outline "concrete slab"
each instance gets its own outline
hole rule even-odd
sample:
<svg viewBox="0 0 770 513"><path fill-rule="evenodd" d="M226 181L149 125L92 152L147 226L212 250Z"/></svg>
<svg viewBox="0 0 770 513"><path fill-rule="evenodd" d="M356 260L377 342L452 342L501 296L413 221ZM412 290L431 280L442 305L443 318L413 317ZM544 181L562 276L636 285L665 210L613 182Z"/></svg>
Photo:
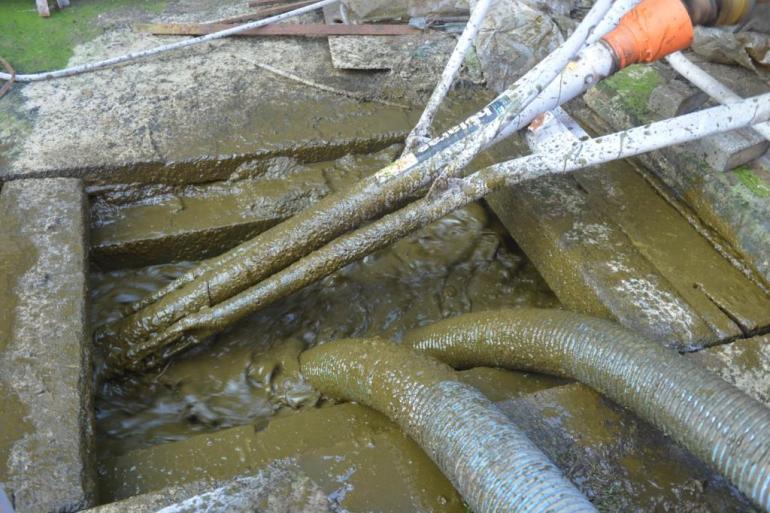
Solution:
<svg viewBox="0 0 770 513"><path fill-rule="evenodd" d="M229 473L244 474L274 458L289 458L331 498L348 511L423 511L463 511L457 495L426 455L392 423L376 412L353 404L343 404L272 419L266 428L244 426L131 452L111 459L104 468L103 487L117 486L119 494L194 481L204 474L220 480ZM746 504L723 479L706 469L703 464L650 426L581 384L559 386L558 381L530 376L493 369L474 369L463 372L463 380L494 392L498 406L532 437L602 511L692 511L721 512L742 511Z"/></svg>
<svg viewBox="0 0 770 513"><path fill-rule="evenodd" d="M462 501L451 485L421 449L385 417L374 411L354 404L344 404L310 410L274 418L266 425L246 425L184 440L132 451L103 461L100 470L102 477L100 487L102 500L109 501L206 478L220 480L254 472L277 459L291 458L300 470L316 483L340 507L350 511L370 511L375 504L378 511L441 511L461 513L465 511Z"/></svg>
<svg viewBox="0 0 770 513"><path fill-rule="evenodd" d="M576 181L588 192L590 204L612 218L628 237L635 247L699 314L721 340L754 333L770 324L770 297L748 279L713 247L708 240L701 236L677 210L663 198L651 184L633 168L623 163L614 163L575 174Z"/></svg>
<svg viewBox="0 0 770 513"><path fill-rule="evenodd" d="M640 156L637 160L663 182L672 195L694 212L706 229L713 233L712 241L721 247L721 252L748 277L766 291L770 290L770 204L766 199L770 193L770 179L764 175L764 165L761 160L726 173L709 163L709 154L700 143L688 143ZM601 83L584 95L585 103L601 118L598 123L589 116L581 116L581 120L601 132L607 131L606 123L615 131L649 122L664 117L656 112L662 103L655 101L653 94L657 88L674 80L676 75L671 69L661 64L650 66L632 67ZM724 84L744 97L766 92L770 86L768 75L755 74L738 67L698 62Z"/></svg>
<svg viewBox="0 0 770 513"><path fill-rule="evenodd" d="M263 513L326 513L332 511L328 497L321 491L319 487L300 471L289 460L275 462L253 475L244 475L222 482L201 481L175 487L166 488L157 492L141 495L107 505L85 510L89 513L194 513L202 511L225 511L235 513L252 513L256 511Z"/></svg>
<svg viewBox="0 0 770 513"><path fill-rule="evenodd" d="M739 340L688 355L700 364L716 373L726 380L753 397L770 407L770 335L764 335L746 339Z"/></svg>
<svg viewBox="0 0 770 513"><path fill-rule="evenodd" d="M569 176L551 177L543 183L532 183L502 191L490 196L488 201L525 251L540 257L533 260L562 301L580 311L617 319L626 325L682 349L694 348L757 332L770 324L770 297L741 273L689 224L688 219L662 197L656 187L625 162L614 162L603 166L582 170ZM528 132L526 140L532 151L551 152L577 138L588 136L566 112L560 110L539 129ZM697 326L700 333L692 333L690 325Z"/></svg>
<svg viewBox="0 0 770 513"><path fill-rule="evenodd" d="M198 260L215 256L252 237L307 207L337 188L340 182L353 182L353 175L345 179L343 168L353 158L360 174L372 173L390 163L400 150L402 145L392 145L376 153L343 157L339 160L305 164L288 157L277 157L266 161L256 160L243 163L227 180L197 185L122 185L93 187L89 188L91 203L91 244L92 258L101 270L109 270L185 260Z"/></svg>
<svg viewBox="0 0 770 513"><path fill-rule="evenodd" d="M323 152L330 141L387 138L409 131L421 109L411 107L424 91L430 91L440 69L411 74L425 61L410 60L410 81L400 74L360 73L338 70L332 65L326 41L303 38L234 38L114 69L61 80L18 86L0 105L0 180L47 176L74 176L101 183L164 181L180 183L225 178L244 161L259 156L293 155L297 147ZM134 32L126 24L130 17L115 24L103 34L76 47L70 65L168 43L173 38ZM156 21L202 21L232 13L234 7L244 9L238 0L193 2L169 0L164 11L150 16ZM307 84L314 82L338 90L339 95ZM283 77L261 67L262 63L281 69ZM320 14L303 16L299 21L321 21ZM403 107L380 104L377 99L399 102ZM119 15L106 13L99 20ZM287 78L287 73L301 80Z"/></svg>
<svg viewBox="0 0 770 513"><path fill-rule="evenodd" d="M5 285L0 292L0 310L6 312L0 327L0 483L11 496L18 513L47 513L53 511L73 511L93 504L95 487L92 457L91 339L88 328L87 289L86 203L81 181L73 179L46 179L42 180L23 180L4 184L0 196L0 276Z"/></svg>
<svg viewBox="0 0 770 513"><path fill-rule="evenodd" d="M592 205L592 198L573 176L550 177L497 192L487 197L487 201L560 300L567 308L591 315L613 319L666 345L682 348L713 344L722 338L738 335L739 329L727 319L711 324L677 290L638 249L614 219Z"/></svg>
<svg viewBox="0 0 770 513"><path fill-rule="evenodd" d="M251 179L217 182L210 184L182 186L139 187L127 191L122 187L100 192L92 197L92 214L91 225L93 257L99 268L106 270L133 267L184 260L199 260L215 256L271 227L307 207L330 192L321 169L311 168L284 179ZM296 167L300 167L291 159L278 157ZM119 196L130 196L121 201Z"/></svg>
<svg viewBox="0 0 770 513"><path fill-rule="evenodd" d="M537 392L512 401L497 404L566 474L597 507L599 511L636 511L641 512L664 511L730 512L751 511L751 505L720 476L712 472L701 462L650 425L581 384L572 384Z"/></svg>
<svg viewBox="0 0 770 513"><path fill-rule="evenodd" d="M646 179L626 162L615 162L600 167L583 170L566 177L555 177L499 192L488 197L488 201L522 248L532 259L562 302L572 308L582 312L616 319L625 325L681 349L692 349L755 333L770 325L770 297L721 255L678 209L661 196L656 182ZM569 144L569 138L588 136L577 124L571 129L555 118L526 139L534 151L554 151L553 145ZM678 111L689 96L686 90L670 109ZM658 80L636 74L633 78L651 86ZM561 113L567 121L572 121L566 113Z"/></svg>

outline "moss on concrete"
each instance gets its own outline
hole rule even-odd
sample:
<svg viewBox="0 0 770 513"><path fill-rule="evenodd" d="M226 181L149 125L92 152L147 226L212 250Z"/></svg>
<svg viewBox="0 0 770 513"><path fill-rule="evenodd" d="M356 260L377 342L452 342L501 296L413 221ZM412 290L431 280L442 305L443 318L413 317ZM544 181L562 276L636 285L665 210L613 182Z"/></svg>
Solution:
<svg viewBox="0 0 770 513"><path fill-rule="evenodd" d="M738 179L740 183L754 195L760 198L766 198L770 197L770 183L762 177L757 175L750 167L742 166L731 171Z"/></svg>
<svg viewBox="0 0 770 513"><path fill-rule="evenodd" d="M161 13L165 6L165 0L73 0L69 8L62 10L53 10L51 18L42 18L37 14L34 3L30 0L3 0L0 4L0 55L7 59L16 68L17 72L36 72L61 67L67 64L77 44L90 40L101 34L105 27L98 22L99 16L118 9L130 8L153 13Z"/></svg>
<svg viewBox="0 0 770 513"><path fill-rule="evenodd" d="M617 73L611 77L601 82L602 86L609 88L617 93L617 98L628 111L640 121L645 122L650 120L650 114L648 103L653 90L664 82L657 70L648 65L633 65Z"/></svg>

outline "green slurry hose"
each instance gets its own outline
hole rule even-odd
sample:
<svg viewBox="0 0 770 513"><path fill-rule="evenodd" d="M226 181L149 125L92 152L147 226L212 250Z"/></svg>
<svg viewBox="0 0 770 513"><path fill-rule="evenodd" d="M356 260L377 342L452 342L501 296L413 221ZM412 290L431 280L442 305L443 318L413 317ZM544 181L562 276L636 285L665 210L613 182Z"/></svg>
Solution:
<svg viewBox="0 0 770 513"><path fill-rule="evenodd" d="M475 513L521 512L534 513L564 513L597 512L591 503L563 476L558 468L496 407L478 391L457 381L457 376L451 368L427 356L418 354L407 348L377 339L348 339L329 343L309 350L301 355L301 370L306 379L323 393L336 398L359 402L385 414L400 425L430 456L449 478Z"/></svg>
<svg viewBox="0 0 770 513"><path fill-rule="evenodd" d="M685 357L611 322L565 311L526 309L474 312L409 332L405 337L404 344L456 367L491 366L535 371L576 379L627 407L663 431L725 476L759 507L770 512L770 409Z"/></svg>

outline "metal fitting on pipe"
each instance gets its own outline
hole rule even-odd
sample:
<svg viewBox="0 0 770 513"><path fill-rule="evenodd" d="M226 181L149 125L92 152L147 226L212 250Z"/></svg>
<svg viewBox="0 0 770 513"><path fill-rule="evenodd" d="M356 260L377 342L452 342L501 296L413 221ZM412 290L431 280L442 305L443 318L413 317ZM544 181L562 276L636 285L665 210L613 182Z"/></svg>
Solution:
<svg viewBox="0 0 770 513"><path fill-rule="evenodd" d="M759 507L768 513L770 506L770 409L710 372L677 353L611 322L570 312L554 310L516 309L467 314L407 333L403 344L457 367L492 366L541 372L575 379L597 390L656 426L722 474Z"/></svg>
<svg viewBox="0 0 770 513"><path fill-rule="evenodd" d="M757 2L754 0L683 0L692 20L693 24L697 25L714 26L733 25L745 19L753 9Z"/></svg>
<svg viewBox="0 0 770 513"><path fill-rule="evenodd" d="M591 503L565 478L557 467L496 407L476 389L458 382L453 370L440 362L389 342L375 339L350 339L327 343L304 352L300 359L302 373L308 381L325 394L340 399L355 401L380 411L399 424L429 455L451 481L475 513L525 512L530 513L560 512L564 513L597 512Z"/></svg>

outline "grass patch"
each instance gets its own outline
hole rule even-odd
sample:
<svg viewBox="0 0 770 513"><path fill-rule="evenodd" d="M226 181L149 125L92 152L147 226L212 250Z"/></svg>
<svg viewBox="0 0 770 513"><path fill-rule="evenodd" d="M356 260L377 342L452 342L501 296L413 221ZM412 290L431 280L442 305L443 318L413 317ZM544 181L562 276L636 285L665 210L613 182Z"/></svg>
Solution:
<svg viewBox="0 0 770 513"><path fill-rule="evenodd" d="M77 44L93 39L102 33L104 29L97 23L97 17L101 14L120 8L135 7L151 13L161 13L165 6L165 0L72 0L70 7L63 10L52 9L52 15L49 19L38 16L34 0L0 0L0 55L7 59L16 69L18 73L29 73L50 70L66 66Z"/></svg>

